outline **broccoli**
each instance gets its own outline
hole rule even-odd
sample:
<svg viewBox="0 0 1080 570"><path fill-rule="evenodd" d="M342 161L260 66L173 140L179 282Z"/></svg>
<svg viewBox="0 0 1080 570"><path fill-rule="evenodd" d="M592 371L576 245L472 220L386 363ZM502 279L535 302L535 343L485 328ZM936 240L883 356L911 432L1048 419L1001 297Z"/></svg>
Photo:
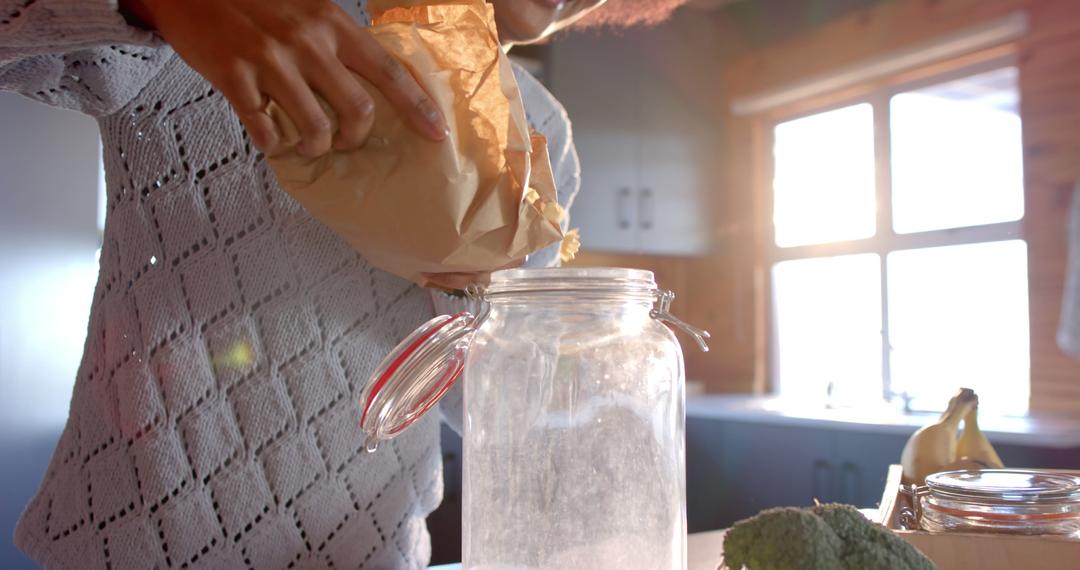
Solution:
<svg viewBox="0 0 1080 570"><path fill-rule="evenodd" d="M920 552L910 544L881 525L870 522L857 510L849 505L831 504L822 504L810 509L839 536L845 547L841 557L847 568L871 568L917 570L934 568L933 564Z"/></svg>
<svg viewBox="0 0 1080 570"><path fill-rule="evenodd" d="M936 567L913 546L882 526L871 522L850 505L826 504L803 509L790 507L770 509L737 523L726 533L724 541L724 562L730 570L815 570L932 570Z"/></svg>
<svg viewBox="0 0 1080 570"><path fill-rule="evenodd" d="M841 562L839 556L842 546L841 539L830 528L822 518L807 510L791 508L781 508L764 511L756 516L738 523L724 535L724 562L730 570L739 570L744 566L750 570L785 570L799 568L814 568L831 569L840 568ZM812 566L806 563L814 560Z"/></svg>

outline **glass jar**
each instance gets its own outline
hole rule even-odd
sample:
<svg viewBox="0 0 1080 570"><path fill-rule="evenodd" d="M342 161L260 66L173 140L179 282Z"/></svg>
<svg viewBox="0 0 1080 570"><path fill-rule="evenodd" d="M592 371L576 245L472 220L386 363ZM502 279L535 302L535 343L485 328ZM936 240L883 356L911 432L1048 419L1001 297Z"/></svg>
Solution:
<svg viewBox="0 0 1080 570"><path fill-rule="evenodd" d="M914 489L915 514L919 528L933 532L959 531L964 532L987 532L1032 535L1038 534L1077 535L1080 531L1080 476L1043 470L1001 469L951 471L932 474L926 478L926 486Z"/></svg>
<svg viewBox="0 0 1080 570"><path fill-rule="evenodd" d="M469 570L613 568L684 569L686 564L684 441L684 371L680 344L662 321L687 330L703 345L707 334L669 315L672 293L658 290L651 272L627 269L519 269L495 273L488 288L472 292L485 303L476 319L467 313L436 318L415 333L387 358L365 396L362 424L373 450L380 440L394 436L433 405L463 371L464 404L463 465L463 568Z"/></svg>

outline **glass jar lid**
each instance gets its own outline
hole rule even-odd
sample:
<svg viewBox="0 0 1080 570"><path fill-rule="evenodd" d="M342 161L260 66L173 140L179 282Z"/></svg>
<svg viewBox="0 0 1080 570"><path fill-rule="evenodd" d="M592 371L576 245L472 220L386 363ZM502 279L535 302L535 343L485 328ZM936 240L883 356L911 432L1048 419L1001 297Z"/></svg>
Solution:
<svg viewBox="0 0 1080 570"><path fill-rule="evenodd" d="M1013 469L989 469L985 470L951 471L932 474L926 478L926 486L932 495L1010 503L1080 502L1080 477L1050 471Z"/></svg>
<svg viewBox="0 0 1080 570"><path fill-rule="evenodd" d="M933 532L956 531L1037 535L1041 534L1076 535L1080 530L1080 476L1046 470L991 469L941 472L927 477L926 486L916 489L914 498L918 527Z"/></svg>
<svg viewBox="0 0 1080 570"><path fill-rule="evenodd" d="M654 301L658 291L653 272L639 269L599 267L597 268L522 268L503 270L493 273L489 283L483 290L483 296L488 299L517 294L538 293L555 294L563 291L572 294L575 300L586 300L592 297L616 294L622 298L639 296Z"/></svg>
<svg viewBox="0 0 1080 570"><path fill-rule="evenodd" d="M476 318L467 311L453 315L441 315L428 321L403 341L382 361L368 382L362 397L361 429L365 433L367 450L372 452L376 450L380 442L396 436L438 403L458 379L463 371L469 344L474 333Z"/></svg>

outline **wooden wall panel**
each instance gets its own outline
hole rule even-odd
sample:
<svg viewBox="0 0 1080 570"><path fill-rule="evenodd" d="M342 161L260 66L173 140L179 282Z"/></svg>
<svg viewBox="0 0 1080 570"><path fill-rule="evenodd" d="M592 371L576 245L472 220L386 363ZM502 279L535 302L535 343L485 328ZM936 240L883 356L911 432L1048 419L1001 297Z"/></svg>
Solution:
<svg viewBox="0 0 1080 570"><path fill-rule="evenodd" d="M729 94L735 97L766 90L832 71L877 55L886 54L928 41L983 21L1003 16L1026 5L1025 0L895 0L876 7L852 13L833 22L769 47L757 50L731 61L725 66L724 75L728 82Z"/></svg>
<svg viewBox="0 0 1080 570"><path fill-rule="evenodd" d="M1062 352L1056 345L1056 330L1059 322L1067 251L1067 214L1075 183L1080 179L1080 2L1069 0L1038 0L1030 2L1029 11L1033 33L1021 46L1021 111L1024 133L1026 198L1025 232L1029 247L1032 360L1032 409L1080 413L1080 364Z"/></svg>

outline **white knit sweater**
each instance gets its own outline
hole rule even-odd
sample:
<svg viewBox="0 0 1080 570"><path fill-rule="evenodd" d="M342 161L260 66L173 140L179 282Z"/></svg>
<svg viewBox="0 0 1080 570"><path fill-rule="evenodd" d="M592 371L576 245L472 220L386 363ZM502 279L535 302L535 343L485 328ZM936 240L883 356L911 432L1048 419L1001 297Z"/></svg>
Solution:
<svg viewBox="0 0 1080 570"><path fill-rule="evenodd" d="M49 568L419 568L427 565L430 548L424 518L442 498L437 418L431 414L374 454L365 453L358 425L358 396L370 372L390 348L433 312L427 292L373 268L283 193L223 97L153 35L127 25L110 0L0 0L0 86L52 105L80 110L99 119L103 140L108 188L107 223L84 355L76 381L68 421L40 489L18 524L15 541L29 556ZM578 165L564 111L533 78L517 73L531 123L548 137L560 196L567 205L578 186ZM364 2L338 2L365 24ZM555 251L546 251L531 263L551 263Z"/></svg>

